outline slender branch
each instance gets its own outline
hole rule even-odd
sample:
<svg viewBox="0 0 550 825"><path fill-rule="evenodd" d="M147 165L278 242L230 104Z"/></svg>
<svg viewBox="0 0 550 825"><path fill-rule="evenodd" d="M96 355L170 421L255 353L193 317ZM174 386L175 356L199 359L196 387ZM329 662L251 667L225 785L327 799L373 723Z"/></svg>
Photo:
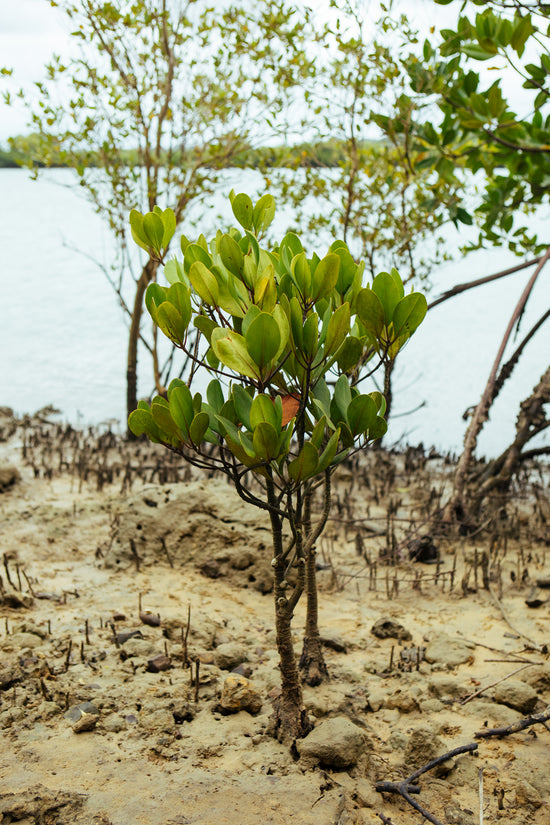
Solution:
<svg viewBox="0 0 550 825"><path fill-rule="evenodd" d="M548 706L545 711L539 714L532 714L506 727L483 730L475 733L474 737L479 739L484 738L498 737L501 738L510 734L524 730L529 727L536 724L542 724L547 727L545 723L550 719L550 706Z"/></svg>
<svg viewBox="0 0 550 825"><path fill-rule="evenodd" d="M430 813L411 797L411 794L416 794L420 793L421 788L413 783L422 775L450 759L461 754L475 751L479 747L477 743L470 743L470 744L456 748L431 761L400 782L385 781L379 782L375 785L375 790L380 793L394 793L398 794L423 816L434 825L443 825L443 823Z"/></svg>
<svg viewBox="0 0 550 825"><path fill-rule="evenodd" d="M428 304L428 310L465 291L501 278L530 267L536 264L540 263L542 256L539 257L510 268L498 272L489 276L485 276L475 280L462 284L457 285L445 292L436 299Z"/></svg>

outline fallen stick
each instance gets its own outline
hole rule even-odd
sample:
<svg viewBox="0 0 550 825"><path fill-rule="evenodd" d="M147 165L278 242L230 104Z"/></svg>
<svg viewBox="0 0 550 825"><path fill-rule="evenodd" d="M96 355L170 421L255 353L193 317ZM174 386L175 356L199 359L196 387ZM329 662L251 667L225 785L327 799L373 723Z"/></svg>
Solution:
<svg viewBox="0 0 550 825"><path fill-rule="evenodd" d="M550 720L550 704L543 713L530 715L506 727L490 729L479 731L474 734L475 738L503 737L516 732L519 732L535 724L539 723L545 725L546 721Z"/></svg>
<svg viewBox="0 0 550 825"><path fill-rule="evenodd" d="M538 663L534 663L530 664L523 665L515 670L496 681L479 689L479 690L468 696L460 702L461 705L465 705L472 700L491 688L496 686L504 681L505 681L518 673Z"/></svg>
<svg viewBox="0 0 550 825"><path fill-rule="evenodd" d="M378 782L375 786L376 791L382 793L397 793L425 818L434 825L443 825L443 823L430 813L411 797L411 794L419 794L421 790L420 786L413 784L421 775L431 770L435 767L458 755L468 752L472 752L478 749L478 743L470 743L470 744L458 747L436 758L417 770L405 779L399 782L386 781Z"/></svg>

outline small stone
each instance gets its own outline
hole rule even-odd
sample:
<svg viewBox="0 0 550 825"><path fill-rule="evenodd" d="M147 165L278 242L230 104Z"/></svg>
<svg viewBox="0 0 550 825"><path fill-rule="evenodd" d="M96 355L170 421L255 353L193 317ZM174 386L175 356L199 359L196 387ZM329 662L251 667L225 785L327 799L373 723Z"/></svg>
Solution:
<svg viewBox="0 0 550 825"><path fill-rule="evenodd" d="M50 718L61 713L62 709L56 702L52 701L44 701L40 703L37 709L37 714L39 718L46 719Z"/></svg>
<svg viewBox="0 0 550 825"><path fill-rule="evenodd" d="M369 685L367 689L367 699L369 707L372 712L376 712L386 705L385 704L387 694L386 690L380 686L376 685Z"/></svg>
<svg viewBox="0 0 550 825"><path fill-rule="evenodd" d="M33 649L42 645L43 641L39 636L33 633L21 632L11 634L3 640L2 646L3 648L24 649L28 648Z"/></svg>
<svg viewBox="0 0 550 825"><path fill-rule="evenodd" d="M119 716L113 714L104 719L103 724L103 729L108 732L112 733L116 733L126 729L127 725L126 721Z"/></svg>
<svg viewBox="0 0 550 825"><path fill-rule="evenodd" d="M386 698L385 705L388 709L397 709L403 713L408 713L412 712L418 708L418 704L417 700L409 688L398 688Z"/></svg>
<svg viewBox="0 0 550 825"><path fill-rule="evenodd" d="M0 493L2 493L14 486L20 481L21 476L17 468L13 465L4 465L0 467Z"/></svg>
<svg viewBox="0 0 550 825"><path fill-rule="evenodd" d="M412 731L404 751L404 759L406 766L412 769L417 769L425 765L439 755L444 752L444 747L442 742L435 732L434 729L428 726L421 726Z"/></svg>
<svg viewBox="0 0 550 825"><path fill-rule="evenodd" d="M224 715L237 713L240 711L246 711L252 715L255 715L260 712L262 705L262 698L250 681L243 676L230 674L224 682L220 701L214 709Z"/></svg>
<svg viewBox="0 0 550 825"><path fill-rule="evenodd" d="M159 709L150 711L151 710L144 709L140 714L140 722L142 727L148 730L160 730L164 732L173 732L175 722L173 714L169 709L160 708Z"/></svg>
<svg viewBox="0 0 550 825"><path fill-rule="evenodd" d="M217 560L213 559L207 559L199 565L200 572L205 576L212 579L218 579L222 574L222 570L221 566Z"/></svg>
<svg viewBox="0 0 550 825"><path fill-rule="evenodd" d="M24 709L19 707L12 707L0 713L0 728L7 728L11 726L14 722L20 721L25 718L26 714Z"/></svg>
<svg viewBox="0 0 550 825"><path fill-rule="evenodd" d="M321 642L323 646L336 652L346 654L347 652L347 647L343 638L336 632L325 628L321 634Z"/></svg>
<svg viewBox="0 0 550 825"><path fill-rule="evenodd" d="M145 639L137 637L131 637L124 644L123 650L126 657L142 657L146 658L151 656L155 651L155 645L151 642Z"/></svg>
<svg viewBox="0 0 550 825"><path fill-rule="evenodd" d="M412 640L412 634L399 623L393 619L388 617L383 617L376 622L371 629L371 633L377 637L382 639L387 638L395 638L404 641L408 641Z"/></svg>
<svg viewBox="0 0 550 825"><path fill-rule="evenodd" d="M242 549L234 551L230 558L230 565L233 569L240 570L244 570L252 566L256 559L256 555L248 549Z"/></svg>
<svg viewBox="0 0 550 825"><path fill-rule="evenodd" d="M476 822L471 811L463 810L459 807L455 805L450 805L445 808L445 817L449 825L476 825Z"/></svg>
<svg viewBox="0 0 550 825"><path fill-rule="evenodd" d="M5 690L21 680L22 676L21 670L17 666L11 665L0 665L0 690Z"/></svg>
<svg viewBox="0 0 550 825"><path fill-rule="evenodd" d="M82 702L73 706L66 711L64 715L65 719L72 723L73 732L78 733L89 731L95 728L100 717L100 712L96 705L91 702Z"/></svg>
<svg viewBox="0 0 550 825"><path fill-rule="evenodd" d="M16 624L13 628L11 633L28 633L37 636L41 639L46 639L48 635L47 628L36 625L33 621L25 621Z"/></svg>
<svg viewBox="0 0 550 825"><path fill-rule="evenodd" d="M428 682L428 690L432 695L441 700L454 700L460 698L468 693L467 689L453 676L441 673L432 674Z"/></svg>
<svg viewBox="0 0 550 825"><path fill-rule="evenodd" d="M229 642L219 645L214 652L214 663L222 670L232 670L239 665L246 661L247 657L247 648L243 645L236 642Z"/></svg>
<svg viewBox="0 0 550 825"><path fill-rule="evenodd" d="M322 722L305 738L296 742L296 746L301 757L315 761L326 767L338 769L346 768L355 765L369 744L368 738L365 732L346 717L335 717Z"/></svg>
<svg viewBox="0 0 550 825"><path fill-rule="evenodd" d="M147 665L147 671L149 672L156 673L166 671L172 668L172 660L167 656L163 654L160 654L148 660Z"/></svg>
<svg viewBox="0 0 550 825"><path fill-rule="evenodd" d="M537 808L541 807L542 803L542 799L540 794L526 779L520 779L517 784L515 790L516 806L522 808L526 807Z"/></svg>
<svg viewBox="0 0 550 825"><path fill-rule="evenodd" d="M534 710L538 700L537 694L533 687L520 680L509 679L496 686L494 697L496 702L512 708L520 712L525 715L529 714Z"/></svg>
<svg viewBox="0 0 550 825"><path fill-rule="evenodd" d="M431 640L427 646L425 652L424 657L427 662L432 664L437 663L451 669L468 662L473 661L475 647L472 643L456 638L449 637L442 634Z"/></svg>

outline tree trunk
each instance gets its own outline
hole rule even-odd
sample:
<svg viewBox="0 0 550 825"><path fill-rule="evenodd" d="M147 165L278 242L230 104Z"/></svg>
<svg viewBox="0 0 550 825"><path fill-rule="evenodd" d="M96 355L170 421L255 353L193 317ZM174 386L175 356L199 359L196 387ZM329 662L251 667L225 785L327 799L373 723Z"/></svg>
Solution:
<svg viewBox="0 0 550 825"><path fill-rule="evenodd" d="M273 561L276 638L281 676L281 694L273 700L273 732L281 742L292 742L307 735L311 727L303 701L302 689L292 639L291 625L295 607L303 591L304 585L303 559L298 560L298 579L289 597L288 584L285 580L285 570L287 559L283 544L282 527L282 519L276 511L277 505L273 482L268 480L266 485L272 531L274 557Z"/></svg>
<svg viewBox="0 0 550 825"><path fill-rule="evenodd" d="M150 258L143 268L140 278L137 282L129 332L127 362L127 417L137 406L137 378L138 346L142 313L143 313L144 297L147 287L155 277L158 267L158 263ZM129 438L133 436L129 432Z"/></svg>
<svg viewBox="0 0 550 825"><path fill-rule="evenodd" d="M471 496L478 511L486 496L493 491L504 493L508 492L513 477L518 471L524 446L538 433L550 425L543 406L550 403L550 367L548 367L530 396L521 403L516 425L516 435L512 444L489 466L477 488L472 492Z"/></svg>
<svg viewBox="0 0 550 825"><path fill-rule="evenodd" d="M449 524L457 520L467 527L473 526L471 516L468 512L468 504L466 500L466 491L467 479L477 444L477 440L484 424L487 420L490 407L494 398L494 389L500 364L504 355L505 349L515 326L522 314L530 294L541 271L550 257L550 247L548 247L544 255L540 258L535 271L528 282L513 313L501 343L483 394L475 410L465 435L464 448L457 466L453 483L453 492L443 511L442 522Z"/></svg>
<svg viewBox="0 0 550 825"><path fill-rule="evenodd" d="M313 546L307 554L306 563L306 592L307 604L305 632L299 666L303 681L310 686L316 686L330 677L324 660L322 644L318 626L318 603L316 573L316 552Z"/></svg>

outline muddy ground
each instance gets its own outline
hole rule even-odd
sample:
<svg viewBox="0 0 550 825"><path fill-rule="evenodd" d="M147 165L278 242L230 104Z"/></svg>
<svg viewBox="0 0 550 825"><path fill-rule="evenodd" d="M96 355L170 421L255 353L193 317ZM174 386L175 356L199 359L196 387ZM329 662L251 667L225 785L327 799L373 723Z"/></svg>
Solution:
<svg viewBox="0 0 550 825"><path fill-rule="evenodd" d="M424 820L402 797L375 790L380 781L399 781L434 758L471 742L479 745L422 775L414 799L438 822L465 825L487 822L550 824L549 730L539 724L502 738L475 739L476 732L507 725L550 706L550 603L545 585L550 577L547 493L543 474L534 471L493 536L418 539L427 534L428 520L448 490L450 468L444 459L417 451L393 455L379 452L340 469L332 519L319 546L320 618L330 682L305 690L305 702L315 726L311 747L288 748L269 736L270 700L279 683L270 582L270 535L263 514L242 503L223 479L195 476L148 447L120 445L108 435L86 438L28 422L0 445L0 517L2 594L0 608L0 822L135 825L295 823L299 825L348 825L352 823L411 825ZM305 605L299 604L295 622L296 652L300 652ZM419 549L439 558L437 565L410 560Z"/></svg>

